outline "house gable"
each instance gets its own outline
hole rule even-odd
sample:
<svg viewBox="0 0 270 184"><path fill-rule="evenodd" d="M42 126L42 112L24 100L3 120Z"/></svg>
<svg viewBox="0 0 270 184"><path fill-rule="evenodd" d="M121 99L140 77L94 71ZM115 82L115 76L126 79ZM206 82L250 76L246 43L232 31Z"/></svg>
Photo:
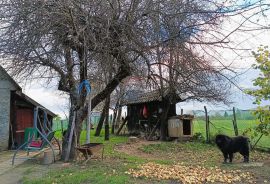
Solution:
<svg viewBox="0 0 270 184"><path fill-rule="evenodd" d="M6 72L4 68L0 66L0 89L6 89L11 91L20 90L21 90L20 86L16 83L12 77Z"/></svg>

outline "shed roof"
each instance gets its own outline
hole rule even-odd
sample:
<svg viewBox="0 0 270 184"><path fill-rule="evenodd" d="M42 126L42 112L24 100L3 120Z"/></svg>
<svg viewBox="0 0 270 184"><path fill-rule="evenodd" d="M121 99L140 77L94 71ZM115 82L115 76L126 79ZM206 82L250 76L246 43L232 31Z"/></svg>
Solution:
<svg viewBox="0 0 270 184"><path fill-rule="evenodd" d="M51 111L40 104L25 94L20 92L16 92L16 94L26 101L31 104L35 107L39 107L43 109L45 112L53 117L56 117L57 115Z"/></svg>
<svg viewBox="0 0 270 184"><path fill-rule="evenodd" d="M155 90L147 92L145 92L138 90L130 90L132 91L128 91L121 103L122 106L127 105L144 103L158 101L162 101L162 99L161 90ZM185 98L184 97L179 95L175 93L175 95L174 93L176 103L182 101L184 101ZM169 90L170 89L166 88L163 95L165 97L169 94Z"/></svg>

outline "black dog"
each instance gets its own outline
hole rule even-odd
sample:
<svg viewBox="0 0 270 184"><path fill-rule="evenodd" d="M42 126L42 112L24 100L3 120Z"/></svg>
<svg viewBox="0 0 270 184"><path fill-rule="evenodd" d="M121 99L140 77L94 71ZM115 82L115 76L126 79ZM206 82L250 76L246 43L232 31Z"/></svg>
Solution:
<svg viewBox="0 0 270 184"><path fill-rule="evenodd" d="M229 161L232 162L233 157L233 153L239 152L244 158L244 162L249 162L249 139L246 137L242 136L232 137L232 138L228 136L219 134L219 135L216 136L216 140L215 141L218 147L222 152L224 157L224 163L226 163L229 156Z"/></svg>

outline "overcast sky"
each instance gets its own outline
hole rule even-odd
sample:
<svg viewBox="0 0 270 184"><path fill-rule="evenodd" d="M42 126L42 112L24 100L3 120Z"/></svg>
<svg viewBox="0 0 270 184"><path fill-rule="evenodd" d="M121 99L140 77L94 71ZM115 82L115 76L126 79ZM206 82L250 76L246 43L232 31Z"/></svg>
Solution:
<svg viewBox="0 0 270 184"><path fill-rule="evenodd" d="M250 49L248 50L241 51L236 54L234 51L225 50L220 50L222 57L229 63L234 62L233 66L243 73L238 79L238 85L243 88L252 88L252 80L258 76L258 72L251 68L251 64L254 63L254 59L251 54L251 50L256 51L260 45L266 45L270 46L270 12L267 12L267 17L260 15L252 19L263 25L268 26L269 30L263 30L252 32L247 33L239 32L235 34L230 38L235 45L239 48ZM24 92L29 96L47 108L64 118L66 113L68 115L68 100L67 96L57 90L56 83L49 86L45 86L40 82L36 82L25 84L19 83L22 87ZM184 108L184 112L188 112L191 110L203 110L203 106L206 105L210 109L230 109L234 106L241 109L246 109L255 108L255 105L252 104L253 100L250 96L243 94L240 90L235 87L232 90L233 95L229 98L234 102L231 106L225 106L221 104L214 104L194 102L191 101L187 103L179 103L177 106L177 110L180 114L180 108ZM238 17L227 21L224 25L224 30L232 30L234 26L240 23L243 19L243 17Z"/></svg>

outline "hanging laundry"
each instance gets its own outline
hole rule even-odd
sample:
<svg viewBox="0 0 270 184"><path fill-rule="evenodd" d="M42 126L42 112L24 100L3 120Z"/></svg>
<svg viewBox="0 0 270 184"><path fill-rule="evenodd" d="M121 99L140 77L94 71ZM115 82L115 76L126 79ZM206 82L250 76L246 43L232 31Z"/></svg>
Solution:
<svg viewBox="0 0 270 184"><path fill-rule="evenodd" d="M148 111L146 105L144 105L143 112L143 117L146 118L148 117Z"/></svg>

